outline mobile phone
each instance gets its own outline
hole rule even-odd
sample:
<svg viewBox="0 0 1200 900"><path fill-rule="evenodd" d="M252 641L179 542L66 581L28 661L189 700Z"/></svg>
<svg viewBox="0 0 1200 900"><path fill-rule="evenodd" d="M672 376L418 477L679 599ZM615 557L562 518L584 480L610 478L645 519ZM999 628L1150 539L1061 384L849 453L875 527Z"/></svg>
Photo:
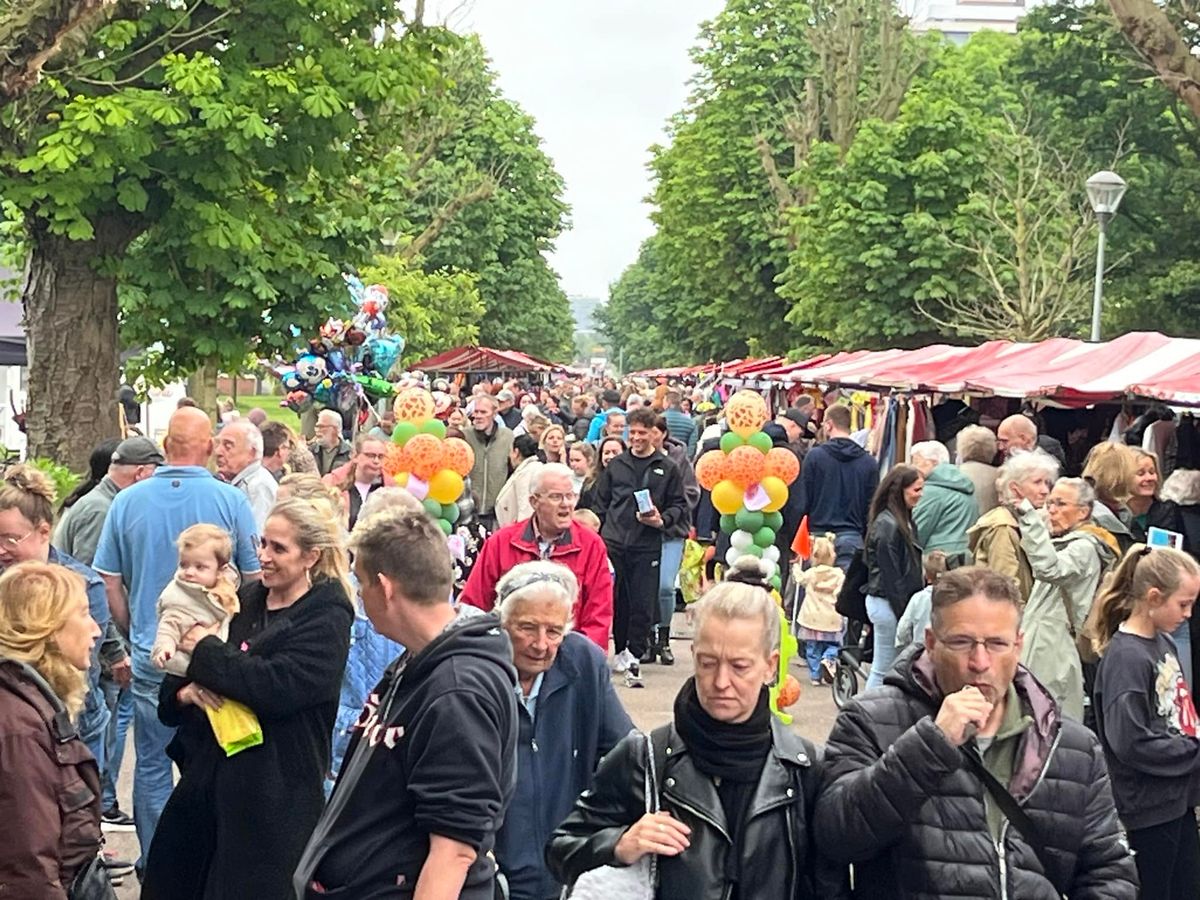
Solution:
<svg viewBox="0 0 1200 900"><path fill-rule="evenodd" d="M654 508L649 489L634 490L634 498L637 504L638 514L650 514Z"/></svg>

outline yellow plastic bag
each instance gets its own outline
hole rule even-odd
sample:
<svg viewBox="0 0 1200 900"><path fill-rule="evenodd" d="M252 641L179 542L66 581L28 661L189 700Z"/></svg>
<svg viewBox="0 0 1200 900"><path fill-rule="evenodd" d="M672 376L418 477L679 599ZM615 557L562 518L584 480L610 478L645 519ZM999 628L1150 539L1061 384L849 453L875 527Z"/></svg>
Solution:
<svg viewBox="0 0 1200 900"><path fill-rule="evenodd" d="M685 540L682 562L679 574L679 585L685 602L689 604L699 599L704 589L705 546L692 539Z"/></svg>
<svg viewBox="0 0 1200 900"><path fill-rule="evenodd" d="M242 703L226 698L218 710L204 709L207 715L217 741L229 757L249 748L263 743L263 734L261 725L254 712Z"/></svg>

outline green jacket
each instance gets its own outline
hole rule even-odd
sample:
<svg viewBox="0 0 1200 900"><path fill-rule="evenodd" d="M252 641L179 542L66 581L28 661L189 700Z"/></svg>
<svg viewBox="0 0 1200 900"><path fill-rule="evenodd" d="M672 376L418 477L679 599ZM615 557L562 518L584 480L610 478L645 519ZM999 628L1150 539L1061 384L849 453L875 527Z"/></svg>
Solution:
<svg viewBox="0 0 1200 900"><path fill-rule="evenodd" d="M926 554L933 550L941 550L948 554L966 554L968 549L967 532L979 517L979 508L974 493L974 483L953 464L943 463L935 467L926 478L922 495L913 512L913 519L916 526L918 543Z"/></svg>
<svg viewBox="0 0 1200 900"><path fill-rule="evenodd" d="M477 501L477 508L480 515L492 515L501 490L509 476L509 455L512 449L514 435L497 416L492 434L485 435L471 427L464 428L464 438L474 451L475 459L470 475L472 485Z"/></svg>

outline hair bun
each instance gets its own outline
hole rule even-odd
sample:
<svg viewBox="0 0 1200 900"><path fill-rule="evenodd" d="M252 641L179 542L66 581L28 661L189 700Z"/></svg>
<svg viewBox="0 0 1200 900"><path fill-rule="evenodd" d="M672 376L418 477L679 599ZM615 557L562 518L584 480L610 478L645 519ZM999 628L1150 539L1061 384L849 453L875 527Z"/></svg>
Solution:
<svg viewBox="0 0 1200 900"><path fill-rule="evenodd" d="M4 471L3 480L22 492L43 497L47 502L54 504L56 497L56 491L54 485L47 475L38 469L28 464L19 464L9 467Z"/></svg>
<svg viewBox="0 0 1200 900"><path fill-rule="evenodd" d="M760 558L750 554L745 554L737 558L725 579L727 581L760 587L767 590L772 590L767 577L767 571L764 561Z"/></svg>

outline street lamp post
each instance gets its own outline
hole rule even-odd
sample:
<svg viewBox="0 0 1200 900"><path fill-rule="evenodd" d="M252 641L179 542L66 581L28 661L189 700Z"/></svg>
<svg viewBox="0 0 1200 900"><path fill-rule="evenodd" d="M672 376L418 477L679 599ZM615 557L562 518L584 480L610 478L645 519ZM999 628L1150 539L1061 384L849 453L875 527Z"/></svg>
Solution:
<svg viewBox="0 0 1200 900"><path fill-rule="evenodd" d="M1127 187L1126 182L1113 171L1103 170L1090 177L1086 183L1087 194L1098 223L1099 229L1091 329L1091 342L1099 342L1101 335L1100 328L1107 224L1116 213Z"/></svg>

